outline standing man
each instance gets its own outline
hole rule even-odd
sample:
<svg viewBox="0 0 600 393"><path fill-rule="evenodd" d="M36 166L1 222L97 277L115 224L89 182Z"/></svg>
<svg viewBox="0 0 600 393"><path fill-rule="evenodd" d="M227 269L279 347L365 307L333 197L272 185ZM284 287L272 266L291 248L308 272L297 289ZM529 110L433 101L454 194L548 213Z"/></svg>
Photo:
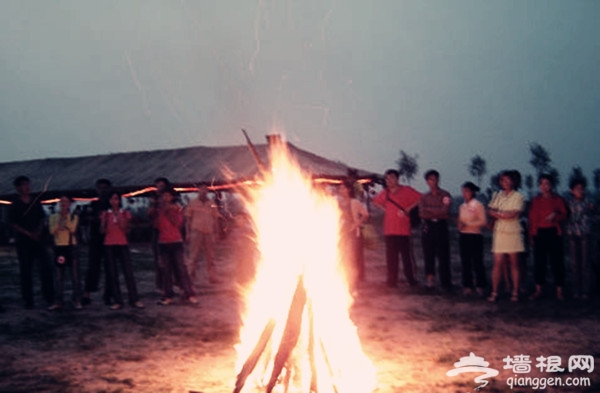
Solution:
<svg viewBox="0 0 600 393"><path fill-rule="evenodd" d="M399 264L398 252L402 255L403 268L405 277L411 286L418 285L414 277L414 262L412 258L410 212L419 202L421 194L410 186L399 185L399 171L392 169L385 171L385 180L386 188L376 196L373 203L385 210L383 226L386 251L387 277L386 283L388 287L397 287Z"/></svg>
<svg viewBox="0 0 600 393"><path fill-rule="evenodd" d="M217 204L208 197L208 187L202 183L199 188L197 198L189 202L185 210L186 226L186 239L189 249L189 268L192 281L196 281L196 271L199 257L201 252L203 252L207 267L208 280L212 284L218 283L218 279L214 262L214 255L215 237L218 232L218 218L219 216Z"/></svg>
<svg viewBox="0 0 600 393"><path fill-rule="evenodd" d="M112 295L110 291L109 278L106 274L106 259L104 253L104 235L101 231L101 218L102 212L109 209L108 195L112 186L111 182L107 179L101 178L96 181L97 200L92 201L89 206L87 216L89 220L89 246L88 263L85 281L84 296L83 294L82 305L87 305L91 304L90 293L98 291L101 272L101 267L103 260L105 263L105 280L103 298L105 305L112 305Z"/></svg>
<svg viewBox="0 0 600 393"><path fill-rule="evenodd" d="M439 187L439 172L433 169L426 172L424 177L428 186L430 191L421 198L419 205L419 214L422 220L422 243L428 289L434 287L435 267L435 262L436 256L438 261L438 267L442 288L445 290L451 290L452 286L451 277L448 226L449 213L451 202L451 195L446 191Z"/></svg>
<svg viewBox="0 0 600 393"><path fill-rule="evenodd" d="M30 179L25 176L19 176L12 182L18 194L10 208L9 217L11 225L16 235L16 249L19 262L21 292L26 309L32 309L34 305L33 282L33 266L34 260L38 261L41 283L42 295L48 306L54 302L54 292L52 271L47 252L43 243L43 231L45 219L45 215L39 200L31 197L30 192Z"/></svg>

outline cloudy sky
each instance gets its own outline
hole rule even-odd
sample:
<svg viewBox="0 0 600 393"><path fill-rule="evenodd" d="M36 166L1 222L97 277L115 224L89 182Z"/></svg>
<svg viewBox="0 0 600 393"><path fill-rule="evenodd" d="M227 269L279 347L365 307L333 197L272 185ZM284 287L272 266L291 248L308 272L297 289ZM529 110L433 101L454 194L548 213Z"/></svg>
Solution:
<svg viewBox="0 0 600 393"><path fill-rule="evenodd" d="M487 159L490 172L513 167L530 174L528 145L535 141L546 147L564 180L574 165L581 165L587 175L600 166L598 158L600 135L600 1L470 0L442 1L360 0L140 0L118 1L5 0L0 3L0 162L201 145L217 146L243 144L242 128L246 128L257 144L266 133L281 132L300 147L354 166L379 172L394 165L401 149L419 157L420 174L413 184L423 189L422 172L432 166L440 169L444 186L456 194L460 183L468 179L467 164L476 153Z"/></svg>

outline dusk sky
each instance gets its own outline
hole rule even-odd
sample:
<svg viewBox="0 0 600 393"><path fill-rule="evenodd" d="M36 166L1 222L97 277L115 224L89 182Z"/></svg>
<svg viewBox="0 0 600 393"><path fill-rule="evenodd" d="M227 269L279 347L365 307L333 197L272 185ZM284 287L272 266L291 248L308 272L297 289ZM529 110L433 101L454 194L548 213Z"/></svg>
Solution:
<svg viewBox="0 0 600 393"><path fill-rule="evenodd" d="M0 162L181 147L196 145L219 146L244 144L241 128L247 129L255 143L263 143L265 133L280 132L300 148L377 173L395 165L400 150L419 155L419 174L412 184L424 190L423 172L433 166L442 172L442 186L457 195L460 183L471 179L466 167L471 157L478 154L487 160L489 174L508 167L532 174L528 145L535 141L547 148L565 183L572 166L581 165L588 177L600 164L598 158L600 131L600 1L552 1L514 0L481 1L321 0L83 1L5 0L0 3Z"/></svg>

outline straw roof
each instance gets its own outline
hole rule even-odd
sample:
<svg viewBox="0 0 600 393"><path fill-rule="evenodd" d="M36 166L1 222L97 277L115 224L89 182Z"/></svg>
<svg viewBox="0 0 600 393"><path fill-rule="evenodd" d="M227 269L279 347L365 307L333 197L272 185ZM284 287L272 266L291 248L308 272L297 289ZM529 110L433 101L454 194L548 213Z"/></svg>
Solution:
<svg viewBox="0 0 600 393"><path fill-rule="evenodd" d="M238 182L254 179L259 172L255 159L246 145L222 147L208 147L200 146L175 149L133 152L68 158L52 158L4 163L0 163L0 199L6 199L15 194L12 184L13 179L20 175L27 175L31 180L31 192L36 193L42 191L47 183L43 198L52 198L66 192L73 196L85 197L94 195L95 181L99 178L108 178L117 189L123 192L135 191L153 185L154 179L160 176L167 177L175 186L190 187L202 182L229 187ZM354 169L342 163L330 160L298 148L291 143L287 143L288 149L298 162L301 168L315 178L340 179L347 175L349 169ZM256 145L256 150L262 162L268 162L268 144ZM372 177L372 173L362 170L357 170L358 178Z"/></svg>

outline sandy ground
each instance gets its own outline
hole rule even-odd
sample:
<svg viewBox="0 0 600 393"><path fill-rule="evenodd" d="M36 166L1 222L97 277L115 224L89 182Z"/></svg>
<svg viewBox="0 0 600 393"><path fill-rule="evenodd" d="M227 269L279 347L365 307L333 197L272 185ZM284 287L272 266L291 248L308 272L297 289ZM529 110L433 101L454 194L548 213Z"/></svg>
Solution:
<svg viewBox="0 0 600 393"><path fill-rule="evenodd" d="M158 295L154 287L153 263L147 245L135 245L134 262L139 290L146 308L112 311L102 304L100 294L94 294L93 304L78 312L68 306L59 312L50 313L41 306L38 292L36 310L23 310L19 299L17 262L13 250L3 249L0 261L0 300L6 309L0 316L0 392L186 392L224 393L233 391L236 357L234 349L239 329L240 298L234 284L207 285L202 279L197 282L199 304L193 305L179 302L167 307L156 305ZM459 291L452 295L411 289L402 282L397 290L383 287L384 271L383 244L377 241L367 249L367 282L359 289L351 313L365 352L374 364L377 374L377 393L408 392L469 392L479 385L473 382L478 373L467 373L452 377L445 375L460 359L472 352L489 362L489 367L500 371L481 392L533 392L533 387L508 387L507 379L517 374L503 368L507 356L530 355L532 371L521 377L589 377L591 386L546 388L552 392L600 392L600 370L556 373L540 372L535 366L539 356L560 356L564 368L572 355L594 356L596 368L600 368L600 342L597 338L600 315L598 298L587 302L545 300L511 303L505 298L494 305L478 298L463 297ZM224 281L236 271L236 261L240 261L240 237L234 232L217 246L220 274ZM460 270L458 260L453 258L453 281L459 284ZM417 243L416 251L419 273L423 275Z"/></svg>

